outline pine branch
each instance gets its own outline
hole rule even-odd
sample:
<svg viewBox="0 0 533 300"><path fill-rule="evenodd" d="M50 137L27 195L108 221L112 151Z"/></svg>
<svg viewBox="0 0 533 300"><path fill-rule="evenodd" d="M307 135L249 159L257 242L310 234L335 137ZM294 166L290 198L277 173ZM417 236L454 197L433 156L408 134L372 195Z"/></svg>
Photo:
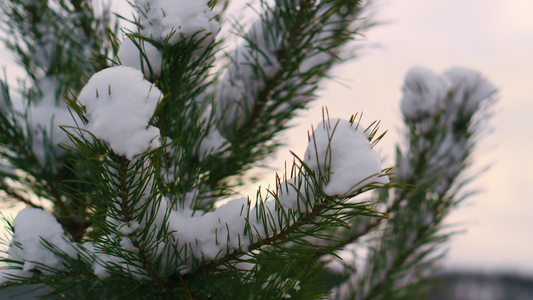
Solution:
<svg viewBox="0 0 533 300"><path fill-rule="evenodd" d="M232 53L226 70L219 71L215 59L223 44L217 37L228 0L185 0L186 10L165 0L138 0L133 4L138 14L130 21L137 29L127 33L124 42L107 26L111 24L108 9L98 16L89 0L29 2L25 0L12 0L0 4L8 19L3 25L5 39L30 78L19 100L2 81L0 97L0 190L9 200L28 204L7 227L13 232L0 275L0 288L34 283L48 285L52 290L46 297L74 298L85 295L109 298L170 299L246 299L325 298L330 290L336 298L365 299L414 298L427 274L442 256L441 247L452 234L441 224L448 213L470 194L463 191L471 179L464 176L496 89L475 71L454 68L441 76L417 67L406 76L401 107L405 120L405 145L397 149L395 181L391 184L391 169L384 169L374 148L384 134L378 133L379 121L364 129L356 115L347 120L325 118L308 136L308 147L302 159L295 155L292 167L276 179L276 189L263 196L259 190L254 206L248 198L231 199L221 206L214 205L244 183L246 170L256 165L279 145L278 135L294 115L314 99L316 90L336 64L354 55L357 46L349 43L356 35L374 25L363 17L368 4L350 0L260 0L259 20L245 30L243 26L234 25L242 44ZM322 276L334 274L333 261L356 244L370 250L363 269L349 262L323 284L317 284ZM54 214L42 210L32 195L51 203ZM376 189L372 202L353 198ZM30 105L21 112L12 98ZM72 118L58 134L56 121L64 123ZM395 188L393 194L382 190L389 187Z"/></svg>
<svg viewBox="0 0 533 300"><path fill-rule="evenodd" d="M219 261L208 264L199 269L196 273L208 273L213 271L217 268L249 252L253 252L253 251L262 247L266 245L270 245L274 243L278 243L282 241L298 230L302 228L302 226L310 224L310 222L326 209L328 207L325 205L318 205L309 213L305 215L295 223L293 225L289 226L275 235L252 244L251 244L246 252L242 250L236 251L228 255Z"/></svg>
<svg viewBox="0 0 533 300"><path fill-rule="evenodd" d="M218 128L231 142L229 156L218 165L227 167L211 169L209 183L214 190L220 186L226 187L228 179L235 180L232 176L240 174L249 167L251 163L258 161L270 153L279 145L275 137L277 133L286 129L285 123L294 116L296 110L303 108L312 100L319 83L333 66L340 62L339 58L345 46L355 34L353 28L356 19L366 7L357 1L346 3L342 1L328 1L318 4L307 1L278 1L272 8L262 1L265 12L247 33L241 33L245 41L243 45L235 51L227 73L221 80L216 96L217 104L217 115L222 120ZM356 32L365 30L368 24L357 24ZM240 95L235 95L234 89L243 89ZM239 86L244 82L244 87Z"/></svg>
<svg viewBox="0 0 533 300"><path fill-rule="evenodd" d="M305 13L309 13L307 8L310 4L310 0L304 0L300 3L294 23L288 31L289 33L287 45L280 49L277 59L280 63L279 69L273 77L267 81L265 88L260 91L258 95L258 99L252 111L251 116L237 136L238 136L237 140L232 143L233 152L239 152L239 151L246 139L248 139L251 134L259 121L259 117L263 114L268 100L269 100L274 89L280 84L283 74L287 70L290 63L289 58L291 53L289 49L294 49L303 29L302 25Z"/></svg>
<svg viewBox="0 0 533 300"><path fill-rule="evenodd" d="M461 179L474 148L480 122L486 122L486 108L494 102L495 89L489 82L476 72L464 69L453 69L444 73L452 80L453 85L448 86L445 80L428 70L414 67L406 77L402 106L408 131L406 132L407 150L404 154L399 149L397 159L397 181L415 184L415 189L395 191L392 216L385 226L379 238L372 247L371 254L367 259L364 273L347 279L341 286L351 287L350 297L358 299L390 299L391 295L400 297L403 293L411 293L416 289L407 289L423 282L423 275L418 275L413 270L418 268L427 270L433 267L441 255L436 254L438 247L448 239L451 233L443 233L441 223L451 210L457 206L469 193L463 195L459 193L471 179ZM339 287L337 297L347 297L346 293ZM422 99L423 105L412 105ZM405 294L407 298L415 295Z"/></svg>
<svg viewBox="0 0 533 300"><path fill-rule="evenodd" d="M118 159L119 171L118 175L119 183L119 190L120 204L123 220L127 223L129 223L136 220L135 219L130 211L131 200L129 196L131 192L129 189L127 180L128 176L128 167L129 161L125 157L119 156ZM164 290L166 287L162 279L160 278L152 271L153 267L151 263L150 263L141 243L140 243L134 234L132 233L128 235L132 241L133 245L137 250L137 255L142 267L153 281L155 285Z"/></svg>

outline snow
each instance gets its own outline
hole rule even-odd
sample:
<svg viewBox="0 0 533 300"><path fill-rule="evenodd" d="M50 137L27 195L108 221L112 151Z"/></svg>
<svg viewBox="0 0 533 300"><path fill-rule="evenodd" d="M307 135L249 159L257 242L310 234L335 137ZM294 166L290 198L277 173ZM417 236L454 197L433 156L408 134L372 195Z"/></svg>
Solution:
<svg viewBox="0 0 533 300"><path fill-rule="evenodd" d="M123 270L129 271L129 273L140 279L143 278L148 278L148 276L145 276L141 268L137 266L126 263L124 259L120 257L108 254L98 251L94 253L96 259L93 265L94 274L100 278L106 278L111 276L110 269L115 269L119 268Z"/></svg>
<svg viewBox="0 0 533 300"><path fill-rule="evenodd" d="M312 171L319 172L325 176L329 176L329 180L324 188L324 192L328 195L347 195L368 184L385 184L389 182L388 176L380 176L382 169L379 156L372 148L367 136L364 132L362 126L353 124L346 120L338 119L331 119L324 122L320 123L314 131L306 150L304 162Z"/></svg>
<svg viewBox="0 0 533 300"><path fill-rule="evenodd" d="M137 251L137 250L133 244L133 240L132 242L131 238L125 237L121 237L119 242L121 247L129 251Z"/></svg>
<svg viewBox="0 0 533 300"><path fill-rule="evenodd" d="M55 49L55 44L57 41L56 31L54 26L47 24L44 22L36 22L35 27L37 31L40 35L39 40L40 41L35 48L35 52L31 57L32 62L37 66L41 67L45 70L49 69L52 62L53 53Z"/></svg>
<svg viewBox="0 0 533 300"><path fill-rule="evenodd" d="M4 83L0 83L0 85L5 84L8 89L4 91L4 87L0 86L0 113L6 113L4 114L15 113L24 113L26 107L26 103L22 96L21 96L20 92L13 89L9 86L7 81L2 82ZM5 101L9 99L10 105Z"/></svg>
<svg viewBox="0 0 533 300"><path fill-rule="evenodd" d="M121 223L121 224L117 226L119 232L125 235L129 235L133 233L135 231L140 228L140 224L136 221L132 221L129 223Z"/></svg>
<svg viewBox="0 0 533 300"><path fill-rule="evenodd" d="M332 59L331 55L327 53L323 52L319 52L314 54L310 55L303 60L300 66L300 72L302 73L306 73L310 71L314 68L328 62L328 61Z"/></svg>
<svg viewBox="0 0 533 300"><path fill-rule="evenodd" d="M92 267L95 275L100 278L106 278L112 276L111 270L122 269L122 270L139 279L144 279L148 280L149 278L146 273L142 268L140 262L130 264L122 257L106 253L104 251L100 245L88 242L81 245L82 247L92 260ZM119 243L123 250L124 256L131 258L133 256L127 252L135 253L139 250L134 247L130 238L126 237L116 237L114 234L106 237L112 239L118 239Z"/></svg>
<svg viewBox="0 0 533 300"><path fill-rule="evenodd" d="M146 151L160 146L159 135L159 129L148 124L162 95L158 88L145 79L140 71L130 67L119 66L105 69L93 75L80 93L78 99L87 109L86 115L89 120L86 129L101 140L106 142L117 154L124 155L129 159Z"/></svg>
<svg viewBox="0 0 533 300"><path fill-rule="evenodd" d="M333 256L330 255L328 256L320 258L325 262L325 265L328 271L332 273L341 274L345 272L346 272L346 265L347 265L343 260ZM353 258L353 255L349 257L349 258Z"/></svg>
<svg viewBox="0 0 533 300"><path fill-rule="evenodd" d="M110 275L102 263L97 263L102 261L98 259L99 257L96 253L94 244L90 242L87 242L82 244L82 248L85 249L87 253L88 253L92 256L91 259L94 259L93 266L93 270L95 275L101 278L104 278L109 276Z"/></svg>
<svg viewBox="0 0 533 300"><path fill-rule="evenodd" d="M278 199L283 207L294 210L297 209L304 212L310 210L314 202L314 191L312 187L312 183L308 181L302 176L286 180L280 183L277 187L277 193ZM309 195L309 199L307 198Z"/></svg>
<svg viewBox="0 0 533 300"><path fill-rule="evenodd" d="M226 149L228 145L226 140L220 133L217 128L211 127L209 130L208 135L202 140L199 151L200 151L199 159L201 160L207 156L219 153Z"/></svg>
<svg viewBox="0 0 533 300"><path fill-rule="evenodd" d="M146 74L148 79L150 76L150 67L154 74L158 76L161 72L162 62L162 53L152 44L143 40L135 39L135 44L133 40L127 36L126 36L118 51L117 55L122 65L134 68L142 71ZM146 57L139 51L139 47L141 47Z"/></svg>
<svg viewBox="0 0 533 300"><path fill-rule="evenodd" d="M208 130L208 134L202 140L199 149L199 159L202 160L207 156L219 153L225 150L229 145L227 140L221 135L219 130L214 125L211 119L212 117L212 106L208 105L200 117L200 121L204 122L203 127L206 130Z"/></svg>
<svg viewBox="0 0 533 300"><path fill-rule="evenodd" d="M448 190L449 184L448 179L452 178L458 174L463 167L463 163L462 161L467 155L470 147L464 138L458 139L452 131L447 131L445 136L439 140L437 149L436 150L429 160L429 165L431 172L439 172L442 179L434 185L434 191L439 194L443 194Z"/></svg>
<svg viewBox="0 0 533 300"><path fill-rule="evenodd" d="M427 116L432 115L441 108L444 107L446 98L449 90L450 84L445 78L424 67L413 67L408 72L405 79L403 89L403 96L400 104L402 112L406 118L412 119L416 119Z"/></svg>
<svg viewBox="0 0 533 300"><path fill-rule="evenodd" d="M446 70L441 76L426 68L420 67L414 67L408 71L405 80L403 90L403 97L401 101L401 109L405 117L411 119L418 119L422 117L432 115L446 106L447 96L452 95L453 104L466 112L474 112L482 101L492 96L497 92L497 88L477 71L463 67L456 67Z"/></svg>
<svg viewBox="0 0 533 300"><path fill-rule="evenodd" d="M465 107L466 111L473 112L482 101L492 96L497 92L497 88L477 71L463 67L455 67L445 71L444 76L451 82L454 92L454 103L461 105L461 104Z"/></svg>
<svg viewBox="0 0 533 300"><path fill-rule="evenodd" d="M189 37L200 31L205 32L194 37L197 39L203 38L207 34L212 33L203 41L204 45L211 43L214 39L220 28L219 24L215 19L215 15L208 6L208 0L136 0L135 2L141 8L140 21L142 26L141 35L155 39L164 39L170 36L169 43L174 44L178 42L182 36Z"/></svg>
<svg viewBox="0 0 533 300"><path fill-rule="evenodd" d="M255 106L259 92L265 88L267 80L273 77L278 71L280 67L277 57L283 41L280 37L274 37L268 28L273 21L269 19L267 20L258 20L252 24L250 30L246 33L247 40L235 50L232 56L233 59L229 66L226 74L220 81L217 87L216 102L217 106L216 108L217 118L222 120L220 127L222 134L226 136L244 124L247 118ZM279 23L274 26L281 26Z"/></svg>
<svg viewBox="0 0 533 300"><path fill-rule="evenodd" d="M179 211L171 211L169 219L169 227L177 241L177 250L186 247L189 251L188 255L192 255L195 259L202 258L212 260L239 250L248 251L250 245L258 241L258 237L265 239L273 234L273 228L280 230L285 224L281 224L277 217L277 210L275 201L264 201L263 206L249 207L248 198L244 197L231 200L213 211L202 214L186 208ZM182 261L191 263L191 257L182 257ZM261 215L268 221L264 222ZM271 212L274 217L268 217ZM246 226L248 221L250 227Z"/></svg>
<svg viewBox="0 0 533 300"><path fill-rule="evenodd" d="M463 167L463 161L471 147L466 137L457 135L453 129L456 123L466 115L476 113L482 103L488 100L497 92L497 88L477 71L463 67L456 67L446 70L442 75L438 75L426 69L418 67L410 70L405 79L404 96L402 100L402 110L407 118L417 119L417 125L419 129L424 131L436 126L440 126L445 129L444 134L437 136L435 141L430 142L421 135L418 139L418 149L432 149L436 152L430 157L428 169L430 173L438 172L442 179L434 185L433 191L439 194L446 192L450 183L449 179L453 178ZM407 178L413 172L409 156L402 156L397 173L400 178ZM436 113L437 109L444 114L440 124L436 125L432 119L418 119L423 116ZM414 93L412 87L416 86L417 82L426 82L426 92ZM443 82L447 82L447 91L443 90Z"/></svg>
<svg viewBox="0 0 533 300"><path fill-rule="evenodd" d="M12 175L16 175L16 173L15 171L7 159L1 158L0 159L0 174L4 175L5 174Z"/></svg>
<svg viewBox="0 0 533 300"><path fill-rule="evenodd" d="M185 209L178 211L172 211L169 220L171 230L175 230L174 234L180 247L190 244L191 249L195 258L204 257L208 259L214 259L218 256L222 256L227 254L226 247L226 241L230 242L228 247L233 250L242 248L246 248L250 245L249 238L243 236L245 221L240 215L241 211L246 211L248 198L238 198L230 201L220 207L215 211L206 213L202 215L193 215L193 210Z"/></svg>
<svg viewBox="0 0 533 300"><path fill-rule="evenodd" d="M274 286L278 289L290 290L299 291L301 290L300 283L302 283L298 280L295 280L290 278L286 278L284 281L277 273L274 273L269 276L262 285L262 290L266 289L270 286ZM290 299L291 295L286 292L285 292L281 295L281 299Z"/></svg>
<svg viewBox="0 0 533 300"><path fill-rule="evenodd" d="M59 269L63 269L63 259L58 256L43 245L43 239L50 243L71 257L76 257L77 253L76 251L65 235L61 226L53 215L41 209L33 208L28 207L20 211L15 218L13 222L14 230L14 234L8 250L9 258L15 260L24 261L23 271L27 272L36 268L47 274L51 273L45 269L39 268L38 264L43 264L52 268ZM21 248L18 247L14 244L20 244ZM26 273L27 277L32 273Z"/></svg>
<svg viewBox="0 0 533 300"><path fill-rule="evenodd" d="M41 97L39 102L29 107L29 122L32 132L32 149L43 166L46 162L46 143L50 143L55 151L61 153L61 149L55 146L58 144L70 144L70 141L66 133L59 127L60 125L69 126L75 126L76 121L81 122L76 118L75 120L69 111L66 104L63 99L63 95L58 97L56 92L59 84L55 78L51 77L45 77L38 82L38 86L42 93Z"/></svg>
<svg viewBox="0 0 533 300"><path fill-rule="evenodd" d="M323 49L328 49L327 45L331 43L330 39L336 31L341 27L342 19L339 14L331 14L330 12L334 9L332 3L324 3L318 10L318 19L323 21L323 25L320 32L314 36L311 42L315 48L308 52L305 59L301 62L300 69L300 73L306 73L319 66L333 59L333 54ZM323 20L327 18L327 21Z"/></svg>

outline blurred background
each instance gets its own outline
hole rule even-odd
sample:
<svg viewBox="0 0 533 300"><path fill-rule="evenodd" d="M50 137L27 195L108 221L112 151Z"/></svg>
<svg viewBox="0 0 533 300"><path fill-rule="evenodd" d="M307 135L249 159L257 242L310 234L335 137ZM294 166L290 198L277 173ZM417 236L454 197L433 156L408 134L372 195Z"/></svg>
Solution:
<svg viewBox="0 0 533 300"><path fill-rule="evenodd" d="M393 164L394 145L401 141L402 118L399 108L403 78L410 67L420 65L441 72L448 68L459 65L478 70L500 88L499 101L494 110L494 117L490 123L493 130L491 134L483 137L470 172L474 175L490 165L469 188L480 190L449 217L449 222L466 231L453 237L444 265L445 270L463 272L467 270L476 274L515 274L521 278L533 278L533 200L528 186L533 182L532 134L533 122L533 4L531 0L381 0L375 2L373 19L382 23L360 37L357 45L364 45L357 59L343 64L334 71L332 80L323 84L319 100L313 103L312 107L293 122L293 127L283 135L283 140L287 145L281 148L276 158L267 162L274 170L263 172L262 186L274 185L274 171L282 171L285 160L292 160L289 150L301 155L306 150L308 129L322 120L322 107L327 106L331 117L349 118L351 114L364 111L363 124L368 124L375 120L382 120L381 129L390 131L377 148L385 159L384 168ZM8 77L13 84L21 74L2 45L0 49L0 66L6 66ZM124 1L113 1L114 9L123 13L129 10ZM232 0L234 8L245 1ZM3 214L14 214L16 210L4 210Z"/></svg>
<svg viewBox="0 0 533 300"><path fill-rule="evenodd" d="M451 67L459 65L478 70L499 88L499 102L494 109L494 118L490 121L493 133L483 136L469 173L478 177L469 188L481 191L466 201L449 218L449 222L466 231L452 238L449 252L444 262L445 269L481 272L516 273L529 276L533 275L533 202L529 187L533 182L533 158L531 154L533 121L533 11L533 0L459 0L437 1L413 0L391 1L376 1L374 19L383 23L368 31L360 43L366 45L358 59L344 64L333 73L335 79L325 84L321 96L286 135L287 147L281 150L277 160L272 163L273 167L283 168L283 161L291 158L288 148L297 154L303 154L307 144L307 130L322 120L322 107L327 106L330 116L347 118L354 113L364 111L363 123L368 124L374 120L382 120L381 129L390 131L378 147L387 162L384 166L392 165L395 144L401 141L402 116L399 107L403 78L410 67L417 65L427 67L439 73ZM491 167L479 176L474 175L486 167Z"/></svg>

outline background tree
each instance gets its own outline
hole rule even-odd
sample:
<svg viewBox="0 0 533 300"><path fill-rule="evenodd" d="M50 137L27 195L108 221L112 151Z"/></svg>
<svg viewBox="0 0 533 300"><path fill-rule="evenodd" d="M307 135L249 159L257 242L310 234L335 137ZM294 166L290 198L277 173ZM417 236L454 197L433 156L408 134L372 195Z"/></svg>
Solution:
<svg viewBox="0 0 533 300"><path fill-rule="evenodd" d="M383 169L373 146L382 138L377 121L365 127L357 113L350 120L330 119L325 109L323 121L309 133L307 150L290 165L271 190L259 190L256 199L236 198L235 189L252 183L248 171L277 149L280 143L278 135L295 114L313 100L320 82L328 76L332 67L354 55L354 37L372 26L365 13L368 3L340 0L319 1L293 0L257 2L257 22L233 26L239 44L234 50L223 52L228 42L216 37L222 26L229 26L224 17L228 2L147 0L135 1L136 16L130 21L136 29L118 31L117 20L105 6L96 8L91 1L11 1L0 4L7 18L4 23L5 41L27 72L27 78L16 91L3 81L0 122L1 187L5 204L22 202L28 206L13 220L6 220L10 231L1 286L39 284L47 287L47 296L100 298L271 299L290 298L389 299L412 298L425 290L420 288L442 254L441 247L451 233L440 228L445 215L469 194L462 189L470 179L463 174L494 99L495 87L475 71L455 67L441 75L417 66L406 75L401 106L405 119L405 142L397 147L396 170ZM367 198L355 197L366 192Z"/></svg>

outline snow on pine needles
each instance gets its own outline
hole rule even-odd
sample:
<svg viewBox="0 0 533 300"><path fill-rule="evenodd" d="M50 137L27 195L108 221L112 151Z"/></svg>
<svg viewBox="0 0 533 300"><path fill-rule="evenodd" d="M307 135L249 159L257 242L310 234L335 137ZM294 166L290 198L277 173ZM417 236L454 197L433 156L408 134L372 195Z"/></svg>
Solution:
<svg viewBox="0 0 533 300"><path fill-rule="evenodd" d="M371 184L385 184L389 182L388 176L382 174L382 168L379 155L373 150L371 142L369 140L369 134L362 127L347 120L337 119L330 119L324 121L318 125L310 139L305 155L304 162L310 169L325 176L329 176L329 180L327 184L324 188L324 192L328 195L348 195L365 186Z"/></svg>
<svg viewBox="0 0 533 300"><path fill-rule="evenodd" d="M140 22L143 27L141 31L141 35L154 39L164 39L169 38L169 43L174 44L180 40L183 36L192 36L198 33L206 33L198 35L198 39L206 34L210 34L203 43L207 45L211 43L220 29L220 25L216 19L214 14L208 4L209 0L197 0L193 1L183 0L135 0L141 12L140 17Z"/></svg>
<svg viewBox="0 0 533 300"><path fill-rule="evenodd" d="M30 277L34 274L30 272L34 269L38 269L46 274L49 274L48 268L42 268L41 265L45 265L51 268L64 269L63 259L50 250L43 241L45 241L59 250L71 257L76 257L77 252L66 236L62 227L52 214L41 209L28 207L18 213L13 222L14 232L8 251L10 259L24 262L21 270L13 269L2 270L0 273L0 284L13 276Z"/></svg>
<svg viewBox="0 0 533 300"><path fill-rule="evenodd" d="M124 155L129 159L150 149L160 147L159 134L159 129L149 124L158 103L162 98L162 94L156 86L144 79L143 74L139 70L128 67L120 66L105 69L92 76L77 98L86 109L89 122L86 129L98 138L107 143L117 154Z"/></svg>
<svg viewBox="0 0 533 300"><path fill-rule="evenodd" d="M436 111L443 107L450 87L449 81L445 78L437 74L431 70L423 67L414 67L410 69L405 78L403 89L403 97L401 100L401 109L403 114L407 117L413 119L431 115Z"/></svg>
<svg viewBox="0 0 533 300"><path fill-rule="evenodd" d="M441 75L425 67L413 67L408 72L404 81L403 92L403 96L400 104L403 115L408 119L414 120L433 116L443 109L454 110L454 113L472 114L478 107L481 102L491 97L497 92L497 88L477 71L463 67L454 67L447 70ZM447 102L451 96L452 102L447 104Z"/></svg>

